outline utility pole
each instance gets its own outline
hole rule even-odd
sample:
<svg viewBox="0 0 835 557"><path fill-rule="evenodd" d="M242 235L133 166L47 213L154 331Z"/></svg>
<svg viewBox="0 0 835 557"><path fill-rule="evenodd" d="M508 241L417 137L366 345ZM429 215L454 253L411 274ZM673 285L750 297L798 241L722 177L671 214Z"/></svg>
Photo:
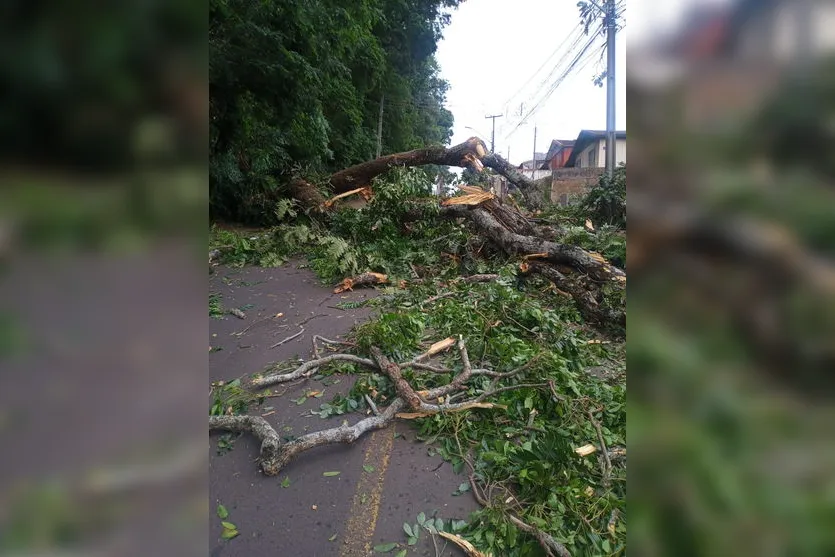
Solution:
<svg viewBox="0 0 835 557"><path fill-rule="evenodd" d="M607 0L606 10L607 46L607 111L606 144L606 170L609 177L613 176L616 163L616 133L615 128L616 124L615 113L615 50L616 18L616 0Z"/></svg>
<svg viewBox="0 0 835 557"><path fill-rule="evenodd" d="M534 130L534 145L533 149L532 170L532 174L531 179L533 180L535 175L536 165L536 142L537 128L535 125Z"/></svg>
<svg viewBox="0 0 835 557"><path fill-rule="evenodd" d="M384 94L381 94L380 107L378 122L377 135L377 141L376 158L380 158L381 154L382 127L384 105Z"/></svg>
<svg viewBox="0 0 835 557"><path fill-rule="evenodd" d="M485 116L486 119L492 119L493 125L492 124L491 146L491 152L494 152L495 148L495 119L504 115L502 114L498 115L495 115Z"/></svg>

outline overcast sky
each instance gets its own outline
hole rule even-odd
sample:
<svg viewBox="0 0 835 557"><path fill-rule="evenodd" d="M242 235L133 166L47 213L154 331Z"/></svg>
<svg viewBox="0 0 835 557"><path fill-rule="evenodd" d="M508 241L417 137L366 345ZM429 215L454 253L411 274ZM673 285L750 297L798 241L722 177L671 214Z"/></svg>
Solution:
<svg viewBox="0 0 835 557"><path fill-rule="evenodd" d="M575 0L466 0L452 14L451 24L446 28L437 53L442 75L451 85L446 104L455 116L453 145L475 135L482 137L489 145L492 122L485 115L505 114L496 120L496 151L507 158L510 149L510 161L517 164L532 158L536 125L536 151L546 152L552 139L574 139L582 129L606 129L606 88L593 85L593 77L605 70L605 37L600 36L594 41L585 64L581 62L553 91L547 99L542 99L590 36L582 36L574 49L570 49L581 25ZM625 38L653 32L659 25L671 25L684 6L697 0L626 0L624 17L625 29L616 37L616 125L618 130L625 129ZM521 117L532 109L539 102L539 108L520 126Z"/></svg>

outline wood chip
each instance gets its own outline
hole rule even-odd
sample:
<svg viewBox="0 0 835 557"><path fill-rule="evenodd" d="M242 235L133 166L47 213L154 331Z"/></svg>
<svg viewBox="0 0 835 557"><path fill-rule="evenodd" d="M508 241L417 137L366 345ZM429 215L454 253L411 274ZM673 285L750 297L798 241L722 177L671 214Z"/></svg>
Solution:
<svg viewBox="0 0 835 557"><path fill-rule="evenodd" d="M576 454L582 457L588 456L588 455L592 454L598 450L593 444L586 444L586 445L579 447L574 450Z"/></svg>
<svg viewBox="0 0 835 557"><path fill-rule="evenodd" d="M480 552L469 542L465 539L457 535L438 530L438 534L442 537L451 541L465 551L468 557L492 557L491 554Z"/></svg>
<svg viewBox="0 0 835 557"><path fill-rule="evenodd" d="M354 189L335 196L324 202L324 206L328 208L332 207L334 203L338 200L358 193L361 194L366 201L370 199L371 195L370 187L366 186Z"/></svg>
<svg viewBox="0 0 835 557"><path fill-rule="evenodd" d="M455 345L456 341L455 337L449 337L431 345L427 352L425 353L425 357L429 357L439 353L446 350L454 345Z"/></svg>

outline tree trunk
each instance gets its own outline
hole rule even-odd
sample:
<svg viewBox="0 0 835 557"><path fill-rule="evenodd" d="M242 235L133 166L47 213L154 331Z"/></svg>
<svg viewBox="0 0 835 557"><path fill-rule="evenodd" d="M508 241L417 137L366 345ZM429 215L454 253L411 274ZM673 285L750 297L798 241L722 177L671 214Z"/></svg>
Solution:
<svg viewBox="0 0 835 557"><path fill-rule="evenodd" d="M352 166L331 175L328 180L334 194L338 194L369 185L373 179L396 167L434 165L471 168L479 172L485 167L489 167L504 177L522 193L528 206L532 208L539 208L543 201L537 194L535 183L520 173L498 154L488 152L486 146L480 139L473 137L458 145L447 148L443 147L431 147L388 155ZM290 194L308 209L320 209L326 200L315 186L302 178L297 178L289 184Z"/></svg>

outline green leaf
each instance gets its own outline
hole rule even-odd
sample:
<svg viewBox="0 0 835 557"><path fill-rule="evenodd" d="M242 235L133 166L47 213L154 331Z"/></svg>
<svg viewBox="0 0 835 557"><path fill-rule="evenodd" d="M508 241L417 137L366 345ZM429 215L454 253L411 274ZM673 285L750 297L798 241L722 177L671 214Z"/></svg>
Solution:
<svg viewBox="0 0 835 557"><path fill-rule="evenodd" d="M221 523L224 528L232 530L236 530L237 529L236 525L230 522L224 521Z"/></svg>
<svg viewBox="0 0 835 557"><path fill-rule="evenodd" d="M371 473L375 471L375 467L371 465L363 465L364 472Z"/></svg>
<svg viewBox="0 0 835 557"><path fill-rule="evenodd" d="M330 472L325 472L324 471L323 476L328 477L332 477L340 475L342 473L339 471L328 471Z"/></svg>
<svg viewBox="0 0 835 557"><path fill-rule="evenodd" d="M417 519L418 522L421 526L424 525L425 521L426 521L426 517L424 512L422 512L418 514Z"/></svg>
<svg viewBox="0 0 835 557"><path fill-rule="evenodd" d="M229 514L227 509L226 509L224 505L220 504L217 507L217 516L221 519L225 519L227 518Z"/></svg>
<svg viewBox="0 0 835 557"><path fill-rule="evenodd" d="M459 485L458 490L460 493L464 493L468 492L471 488L469 482L463 482Z"/></svg>
<svg viewBox="0 0 835 557"><path fill-rule="evenodd" d="M441 518L436 518L435 521L435 527L437 531L443 531L444 527L444 522Z"/></svg>
<svg viewBox="0 0 835 557"><path fill-rule="evenodd" d="M222 533L221 532L221 537L224 539L231 539L239 535L238 531L234 529L224 529Z"/></svg>
<svg viewBox="0 0 835 557"><path fill-rule="evenodd" d="M604 539L602 542L602 548L606 553L610 553L611 552L611 548L610 543L608 539Z"/></svg>
<svg viewBox="0 0 835 557"><path fill-rule="evenodd" d="M403 528L405 532L409 537L414 536L411 526L409 523L403 523Z"/></svg>
<svg viewBox="0 0 835 557"><path fill-rule="evenodd" d="M281 485L282 488L286 488L290 486L291 484L289 477L290 476L284 476L286 477L282 480Z"/></svg>
<svg viewBox="0 0 835 557"><path fill-rule="evenodd" d="M414 536L407 538L407 545L412 546L416 544L418 540L418 538Z"/></svg>
<svg viewBox="0 0 835 557"><path fill-rule="evenodd" d="M390 552L399 545L395 542L390 542L392 543L380 544L373 547L374 551L380 553L386 553Z"/></svg>
<svg viewBox="0 0 835 557"><path fill-rule="evenodd" d="M395 557L405 557L407 554L408 550L404 548L396 554L395 553Z"/></svg>
<svg viewBox="0 0 835 557"><path fill-rule="evenodd" d="M329 536L328 541L333 541L337 538L337 534L335 533L330 537Z"/></svg>

